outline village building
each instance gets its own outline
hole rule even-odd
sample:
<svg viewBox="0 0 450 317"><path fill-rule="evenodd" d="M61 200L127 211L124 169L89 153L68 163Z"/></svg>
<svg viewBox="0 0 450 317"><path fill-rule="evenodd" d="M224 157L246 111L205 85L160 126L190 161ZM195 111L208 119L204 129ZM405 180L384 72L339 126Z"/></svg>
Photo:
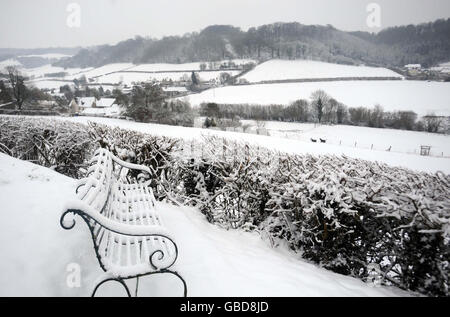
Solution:
<svg viewBox="0 0 450 317"><path fill-rule="evenodd" d="M111 98L102 98L97 100L95 97L84 97L80 98L75 98L71 101L69 105L70 113L75 114L81 115L102 116L110 116L114 117L120 115L123 109L115 103L117 99Z"/></svg>
<svg viewBox="0 0 450 317"><path fill-rule="evenodd" d="M177 97L182 95L186 95L188 92L187 88L185 87L163 87L163 91L165 92L168 97Z"/></svg>
<svg viewBox="0 0 450 317"><path fill-rule="evenodd" d="M421 64L409 64L404 66L404 68L407 70L408 74L414 76L414 75L418 75L421 71L422 69Z"/></svg>

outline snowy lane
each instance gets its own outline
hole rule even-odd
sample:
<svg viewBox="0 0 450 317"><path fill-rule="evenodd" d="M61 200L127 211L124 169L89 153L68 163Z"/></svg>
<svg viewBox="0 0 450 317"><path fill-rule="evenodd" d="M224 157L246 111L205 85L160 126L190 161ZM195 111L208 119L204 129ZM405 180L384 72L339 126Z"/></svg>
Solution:
<svg viewBox="0 0 450 317"><path fill-rule="evenodd" d="M95 281L102 272L98 265L87 228L79 218L74 230L66 231L60 228L59 219L64 202L74 196L75 181L50 170L0 154L0 199L1 213L0 232L2 261L0 261L0 296L88 296ZM389 296L408 294L396 289L371 287L358 280L332 273L305 262L284 248L272 249L255 233L246 233L239 231L226 231L208 223L198 211L190 208L179 208L164 204L158 204L164 221L178 243L181 256L174 268L186 279L190 296ZM179 281L169 276L141 278L139 295L144 296L177 296L182 293ZM107 284L100 290L99 295L124 296L123 290L117 284ZM71 288L67 282L77 265L82 270L80 287ZM133 289L135 283L131 280L128 285Z"/></svg>

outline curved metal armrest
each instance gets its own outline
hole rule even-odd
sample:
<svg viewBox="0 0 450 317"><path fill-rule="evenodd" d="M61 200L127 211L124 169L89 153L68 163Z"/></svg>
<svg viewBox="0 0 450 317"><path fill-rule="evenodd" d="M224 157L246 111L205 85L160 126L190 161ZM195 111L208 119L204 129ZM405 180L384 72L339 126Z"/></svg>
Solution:
<svg viewBox="0 0 450 317"><path fill-rule="evenodd" d="M160 226L152 225L131 225L118 222L110 219L100 214L91 207L81 202L74 201L67 205L67 207L63 210L67 210L62 215L60 221L61 226L65 229L68 230L72 229L76 223L73 218L71 226L64 224L64 218L70 213L79 215L84 218L88 218L88 220L92 220L101 226L110 231L118 234L130 236L159 236L173 240L166 229Z"/></svg>
<svg viewBox="0 0 450 317"><path fill-rule="evenodd" d="M115 163L116 163L123 167L133 170L137 170L148 173L150 175L155 172L148 167L146 166L134 164L127 162L124 161L115 156L116 155L111 154L111 157Z"/></svg>

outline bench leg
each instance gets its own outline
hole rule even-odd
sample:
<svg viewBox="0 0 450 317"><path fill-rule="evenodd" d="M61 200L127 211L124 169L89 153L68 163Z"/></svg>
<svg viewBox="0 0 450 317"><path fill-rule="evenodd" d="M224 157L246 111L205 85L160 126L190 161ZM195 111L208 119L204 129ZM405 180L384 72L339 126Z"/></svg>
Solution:
<svg viewBox="0 0 450 317"><path fill-rule="evenodd" d="M163 271L154 272L147 274L149 276L159 274L170 274L176 276L183 284L183 296L186 297L187 297L187 285L185 281L181 275L180 275L176 272L168 270L161 270Z"/></svg>
<svg viewBox="0 0 450 317"><path fill-rule="evenodd" d="M97 291L100 286L107 282L111 281L115 281L121 284L125 289L128 297L132 297L128 287L123 279L109 277L105 279L104 279L99 283L96 285L92 294L91 297L95 297Z"/></svg>

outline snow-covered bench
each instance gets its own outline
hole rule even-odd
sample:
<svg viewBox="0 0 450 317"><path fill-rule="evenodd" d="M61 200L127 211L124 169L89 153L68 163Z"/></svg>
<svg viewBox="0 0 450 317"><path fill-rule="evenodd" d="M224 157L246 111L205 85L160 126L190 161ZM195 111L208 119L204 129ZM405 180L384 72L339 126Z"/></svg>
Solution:
<svg viewBox="0 0 450 317"><path fill-rule="evenodd" d="M184 289L184 296L187 296L187 287L183 278L176 272L170 270L178 258L178 248L162 223L161 218L155 207L156 200L148 183L138 182L131 184L124 182L125 176L130 169L150 174L149 168L124 162L116 157L106 150L100 149L95 154L90 163L86 178L81 180L77 189L77 200L68 203L60 219L60 224L64 229L69 230L75 226L75 219L66 220L68 214L78 215L86 222L90 230L98 262L105 273L96 284L92 296L94 296L101 285L109 281L116 281L123 285L126 290L128 296L132 296L125 280L137 278L135 295L137 296L139 277L156 274L171 274L176 276L182 281ZM145 175L139 174L139 180Z"/></svg>

